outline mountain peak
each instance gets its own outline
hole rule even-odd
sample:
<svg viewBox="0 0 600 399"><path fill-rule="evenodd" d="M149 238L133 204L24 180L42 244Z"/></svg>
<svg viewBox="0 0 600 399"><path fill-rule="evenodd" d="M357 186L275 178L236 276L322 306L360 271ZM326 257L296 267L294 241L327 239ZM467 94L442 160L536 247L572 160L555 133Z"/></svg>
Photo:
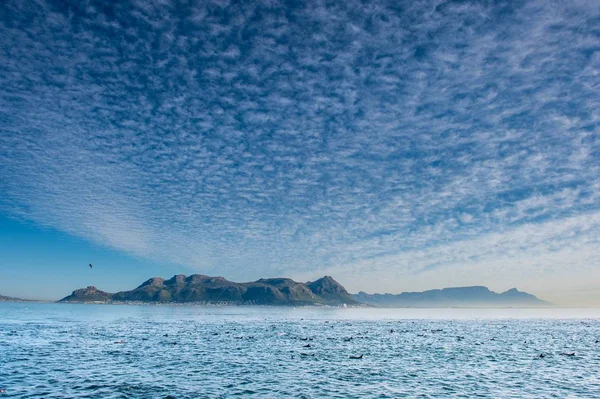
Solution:
<svg viewBox="0 0 600 399"><path fill-rule="evenodd" d="M62 299L61 301L66 302L107 302L111 300L112 294L99 290L94 286L88 286L88 287L81 289L76 290L72 292L72 294Z"/></svg>
<svg viewBox="0 0 600 399"><path fill-rule="evenodd" d="M179 285L184 284L186 279L186 275L180 274L176 275L173 276L173 277L166 281L165 280L165 284L172 284Z"/></svg>
<svg viewBox="0 0 600 399"><path fill-rule="evenodd" d="M337 295L346 296L350 297L345 288L330 276L325 276L321 278L312 282L305 283L311 291L317 295L333 296Z"/></svg>
<svg viewBox="0 0 600 399"><path fill-rule="evenodd" d="M138 287L138 288L146 286L161 286L163 285L165 280L162 278L158 277L154 277L147 280Z"/></svg>

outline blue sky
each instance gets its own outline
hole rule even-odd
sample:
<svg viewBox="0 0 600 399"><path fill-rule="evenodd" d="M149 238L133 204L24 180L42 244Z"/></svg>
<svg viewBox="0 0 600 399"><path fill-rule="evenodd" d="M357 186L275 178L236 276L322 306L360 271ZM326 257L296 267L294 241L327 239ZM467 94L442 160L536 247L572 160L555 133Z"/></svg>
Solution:
<svg viewBox="0 0 600 399"><path fill-rule="evenodd" d="M376 1L240 2L218 1L50 2L17 0L0 4L0 293L57 298L77 287L93 284L108 290L128 289L152 275L197 272L241 280L284 275L304 280L330 273L351 290L397 292L478 283L500 291L514 286L564 304L600 304L600 4L596 1ZM84 267L90 262L97 264L92 273Z"/></svg>

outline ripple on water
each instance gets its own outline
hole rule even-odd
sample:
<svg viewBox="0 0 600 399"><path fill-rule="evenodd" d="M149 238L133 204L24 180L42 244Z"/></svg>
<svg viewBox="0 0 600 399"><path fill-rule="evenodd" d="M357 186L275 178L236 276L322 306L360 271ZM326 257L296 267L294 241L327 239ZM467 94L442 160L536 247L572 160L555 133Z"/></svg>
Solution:
<svg viewBox="0 0 600 399"><path fill-rule="evenodd" d="M524 397L600 397L598 342L600 327L597 319L480 319L474 318L406 319L388 311L376 318L376 310L172 307L164 306L116 306L28 304L29 310L24 313L19 304L0 304L4 318L0 321L0 388L7 388L1 397L48 398L76 397L213 398L244 397L318 398L479 397L519 398ZM560 353L575 353L571 357Z"/></svg>

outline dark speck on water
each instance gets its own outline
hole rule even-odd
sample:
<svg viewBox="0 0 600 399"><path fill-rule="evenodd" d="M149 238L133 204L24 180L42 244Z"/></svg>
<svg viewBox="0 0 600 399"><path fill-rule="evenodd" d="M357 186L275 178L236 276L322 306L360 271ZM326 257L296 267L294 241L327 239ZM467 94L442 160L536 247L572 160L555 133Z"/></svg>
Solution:
<svg viewBox="0 0 600 399"><path fill-rule="evenodd" d="M0 303L0 395L12 398L208 398L392 398L415 397L442 398L600 398L598 345L600 310L581 310L586 317L573 316L573 309L560 313L538 313L534 310L389 309L165 306L38 304L28 304L28 311L20 303Z"/></svg>
<svg viewBox="0 0 600 399"><path fill-rule="evenodd" d="M564 352L560 354L564 356L572 357L576 355L574 352L568 353L567 353Z"/></svg>

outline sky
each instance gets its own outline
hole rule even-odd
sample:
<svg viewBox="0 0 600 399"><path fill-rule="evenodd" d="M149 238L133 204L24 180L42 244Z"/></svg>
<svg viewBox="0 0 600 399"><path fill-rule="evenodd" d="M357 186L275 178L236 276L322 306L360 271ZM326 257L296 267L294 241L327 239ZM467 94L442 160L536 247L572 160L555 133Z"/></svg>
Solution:
<svg viewBox="0 0 600 399"><path fill-rule="evenodd" d="M485 285L498 292L514 287L563 305L600 306L600 1L585 1L269 1L52 1L6 0L0 8L0 294L55 300L87 284L109 291L131 289L152 276L200 273L244 281L285 275L303 281L330 274L352 292L398 292L467 285Z"/></svg>

